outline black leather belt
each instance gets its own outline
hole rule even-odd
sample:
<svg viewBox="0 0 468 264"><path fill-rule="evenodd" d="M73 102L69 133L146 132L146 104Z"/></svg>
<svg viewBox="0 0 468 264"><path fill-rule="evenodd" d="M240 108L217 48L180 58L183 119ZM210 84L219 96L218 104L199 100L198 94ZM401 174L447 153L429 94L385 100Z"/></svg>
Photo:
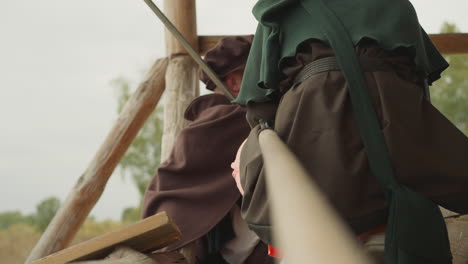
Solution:
<svg viewBox="0 0 468 264"><path fill-rule="evenodd" d="M328 57L320 59L311 62L305 66L296 76L294 80L294 85L302 82L312 76L323 72L334 71L341 71L340 67L335 57ZM395 70L393 66L389 63L384 60L376 58L363 57L359 57L359 61L361 65L361 69L365 72L375 72L379 71L388 72L394 72ZM426 78L426 80L421 81L421 85L423 86L426 99L430 101L429 91Z"/></svg>

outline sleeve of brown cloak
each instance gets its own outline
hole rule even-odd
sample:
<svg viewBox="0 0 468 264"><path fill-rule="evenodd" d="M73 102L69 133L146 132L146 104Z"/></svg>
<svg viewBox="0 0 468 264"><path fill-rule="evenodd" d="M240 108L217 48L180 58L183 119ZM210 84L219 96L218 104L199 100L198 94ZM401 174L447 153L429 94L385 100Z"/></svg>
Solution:
<svg viewBox="0 0 468 264"><path fill-rule="evenodd" d="M240 196L232 175L231 164L234 160L238 148L249 133L249 127L245 118L245 111L239 106L228 104L212 106L205 111L187 127L181 131L169 159L162 164L150 184L145 194L142 209L142 217L147 217L164 210L178 226L182 234L182 240L170 246L166 250L173 250L181 247L203 236L217 224L230 210Z"/></svg>
<svg viewBox="0 0 468 264"><path fill-rule="evenodd" d="M262 119L269 122L269 124L273 124L275 119L276 111L277 113L278 104L270 103L248 103L246 106L246 118L251 128L253 128L257 125L259 124L259 120Z"/></svg>
<svg viewBox="0 0 468 264"><path fill-rule="evenodd" d="M240 169L240 180L244 191L244 195L242 200L241 213L242 216L249 226L259 237L264 243L271 245L275 245L271 235L271 226L269 208L269 201L267 197L265 174L263 166L263 160L259 145L258 136L261 127L257 125L251 131L241 153L239 171Z"/></svg>

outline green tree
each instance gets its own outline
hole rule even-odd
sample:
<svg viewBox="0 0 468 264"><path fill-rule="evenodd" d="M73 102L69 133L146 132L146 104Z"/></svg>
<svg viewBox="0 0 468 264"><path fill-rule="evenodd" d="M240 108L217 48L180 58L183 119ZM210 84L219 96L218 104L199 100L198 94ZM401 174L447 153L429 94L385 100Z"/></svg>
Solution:
<svg viewBox="0 0 468 264"><path fill-rule="evenodd" d="M71 246L81 242L91 239L95 237L109 232L114 231L125 225L119 221L109 220L97 221L95 220L87 219L83 224L71 243Z"/></svg>
<svg viewBox="0 0 468 264"><path fill-rule="evenodd" d="M11 225L25 221L24 220L24 216L18 211L8 211L10 212L6 212L0 213L0 230L8 229Z"/></svg>
<svg viewBox="0 0 468 264"><path fill-rule="evenodd" d="M129 207L125 208L122 212L121 219L121 221L125 223L138 221L141 217L141 206L137 207Z"/></svg>
<svg viewBox="0 0 468 264"><path fill-rule="evenodd" d="M58 198L54 197L50 197L40 202L36 207L36 213L34 216L34 223L37 228L41 232L45 230L52 219L53 218L60 207L60 201Z"/></svg>
<svg viewBox="0 0 468 264"><path fill-rule="evenodd" d="M161 121L162 112L160 106L150 116L120 162L119 167L124 177L130 177L137 188L142 198L147 186L160 164L162 128L162 119ZM121 112L125 104L131 96L130 86L130 82L124 78L120 77L112 81L111 84L116 88L118 95L118 112Z"/></svg>
<svg viewBox="0 0 468 264"><path fill-rule="evenodd" d="M129 177L135 185L140 194L141 199L143 196L146 188L160 164L161 154L162 122L162 112L160 107L157 107L156 111L151 114L123 157L119 164L119 169L124 177ZM117 111L120 113L131 96L130 82L126 78L119 77L110 83L116 88L117 94ZM141 211L141 206L125 208L122 212L121 221L126 222L134 222L140 219Z"/></svg>
<svg viewBox="0 0 468 264"><path fill-rule="evenodd" d="M444 57L450 63L450 67L445 71L444 71L440 80L434 83L434 84L431 88L432 103L452 122L468 136L468 55L448 55ZM454 33L459 31L456 25L445 22L441 31L443 33Z"/></svg>

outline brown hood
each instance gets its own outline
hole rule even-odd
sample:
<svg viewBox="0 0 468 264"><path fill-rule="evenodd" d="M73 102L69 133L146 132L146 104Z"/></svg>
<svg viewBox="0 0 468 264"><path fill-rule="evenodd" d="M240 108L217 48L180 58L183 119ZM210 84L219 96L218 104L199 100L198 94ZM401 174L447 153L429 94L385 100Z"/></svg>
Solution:
<svg viewBox="0 0 468 264"><path fill-rule="evenodd" d="M204 58L205 61L221 80L230 73L234 72L241 69L244 69L247 61L253 39L253 35L246 36L232 36L221 39L216 46L207 52ZM200 80L206 84L207 89L211 90L215 90L215 85L205 72L200 69Z"/></svg>

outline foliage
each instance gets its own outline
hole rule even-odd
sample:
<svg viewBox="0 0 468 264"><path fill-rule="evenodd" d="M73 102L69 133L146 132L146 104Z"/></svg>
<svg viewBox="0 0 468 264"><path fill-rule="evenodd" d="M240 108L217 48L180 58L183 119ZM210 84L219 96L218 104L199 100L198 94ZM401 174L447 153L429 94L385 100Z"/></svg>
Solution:
<svg viewBox="0 0 468 264"><path fill-rule="evenodd" d="M23 215L18 211L11 211L0 213L0 230L5 230L16 224L24 224L28 226L36 228L40 232L44 231L47 226L54 216L60 206L60 200L55 197L51 197L41 201L36 207L36 213L28 215Z"/></svg>
<svg viewBox="0 0 468 264"><path fill-rule="evenodd" d="M6 212L0 213L0 230L4 230L15 224L22 223L26 223L31 225L33 222L33 217L31 216L24 216L18 211L10 211Z"/></svg>
<svg viewBox="0 0 468 264"><path fill-rule="evenodd" d="M468 136L468 55L448 55L444 57L450 63L450 67L442 73L442 78L431 87L431 91L432 103L452 122ZM442 33L453 33L459 31L455 25L446 22L442 27Z"/></svg>
<svg viewBox="0 0 468 264"><path fill-rule="evenodd" d="M73 245L93 238L100 235L116 230L124 226L122 222L110 220L99 221L87 219L83 224L73 240L71 244Z"/></svg>
<svg viewBox="0 0 468 264"><path fill-rule="evenodd" d="M162 129L161 108L158 107L154 113L152 113L146 122L120 162L119 167L123 175L131 178L133 182L136 186L141 196L142 197L149 182L159 166L160 162ZM118 96L118 112L121 112L125 104L131 96L129 81L123 78L117 78L111 82L117 88Z"/></svg>
<svg viewBox="0 0 468 264"><path fill-rule="evenodd" d="M121 217L121 221L125 223L134 222L135 222L141 219L141 206L140 206L136 208L134 207L128 207L123 210Z"/></svg>
<svg viewBox="0 0 468 264"><path fill-rule="evenodd" d="M19 221L21 222L13 224L6 228L0 231L0 263L10 264L17 263L24 263L32 249L39 239L41 234L33 224ZM98 221L87 219L84 223L71 243L73 245L90 239L95 237L115 230L124 226L124 224L120 222L110 220Z"/></svg>
<svg viewBox="0 0 468 264"><path fill-rule="evenodd" d="M20 221L20 222L9 226L8 228L0 231L0 257L1 263L9 264L18 263L24 263L24 262L40 236L40 234L35 226Z"/></svg>
<svg viewBox="0 0 468 264"><path fill-rule="evenodd" d="M36 207L36 213L34 216L34 223L39 230L40 231L44 231L60 207L60 201L58 198L54 197L50 197L40 202Z"/></svg>

